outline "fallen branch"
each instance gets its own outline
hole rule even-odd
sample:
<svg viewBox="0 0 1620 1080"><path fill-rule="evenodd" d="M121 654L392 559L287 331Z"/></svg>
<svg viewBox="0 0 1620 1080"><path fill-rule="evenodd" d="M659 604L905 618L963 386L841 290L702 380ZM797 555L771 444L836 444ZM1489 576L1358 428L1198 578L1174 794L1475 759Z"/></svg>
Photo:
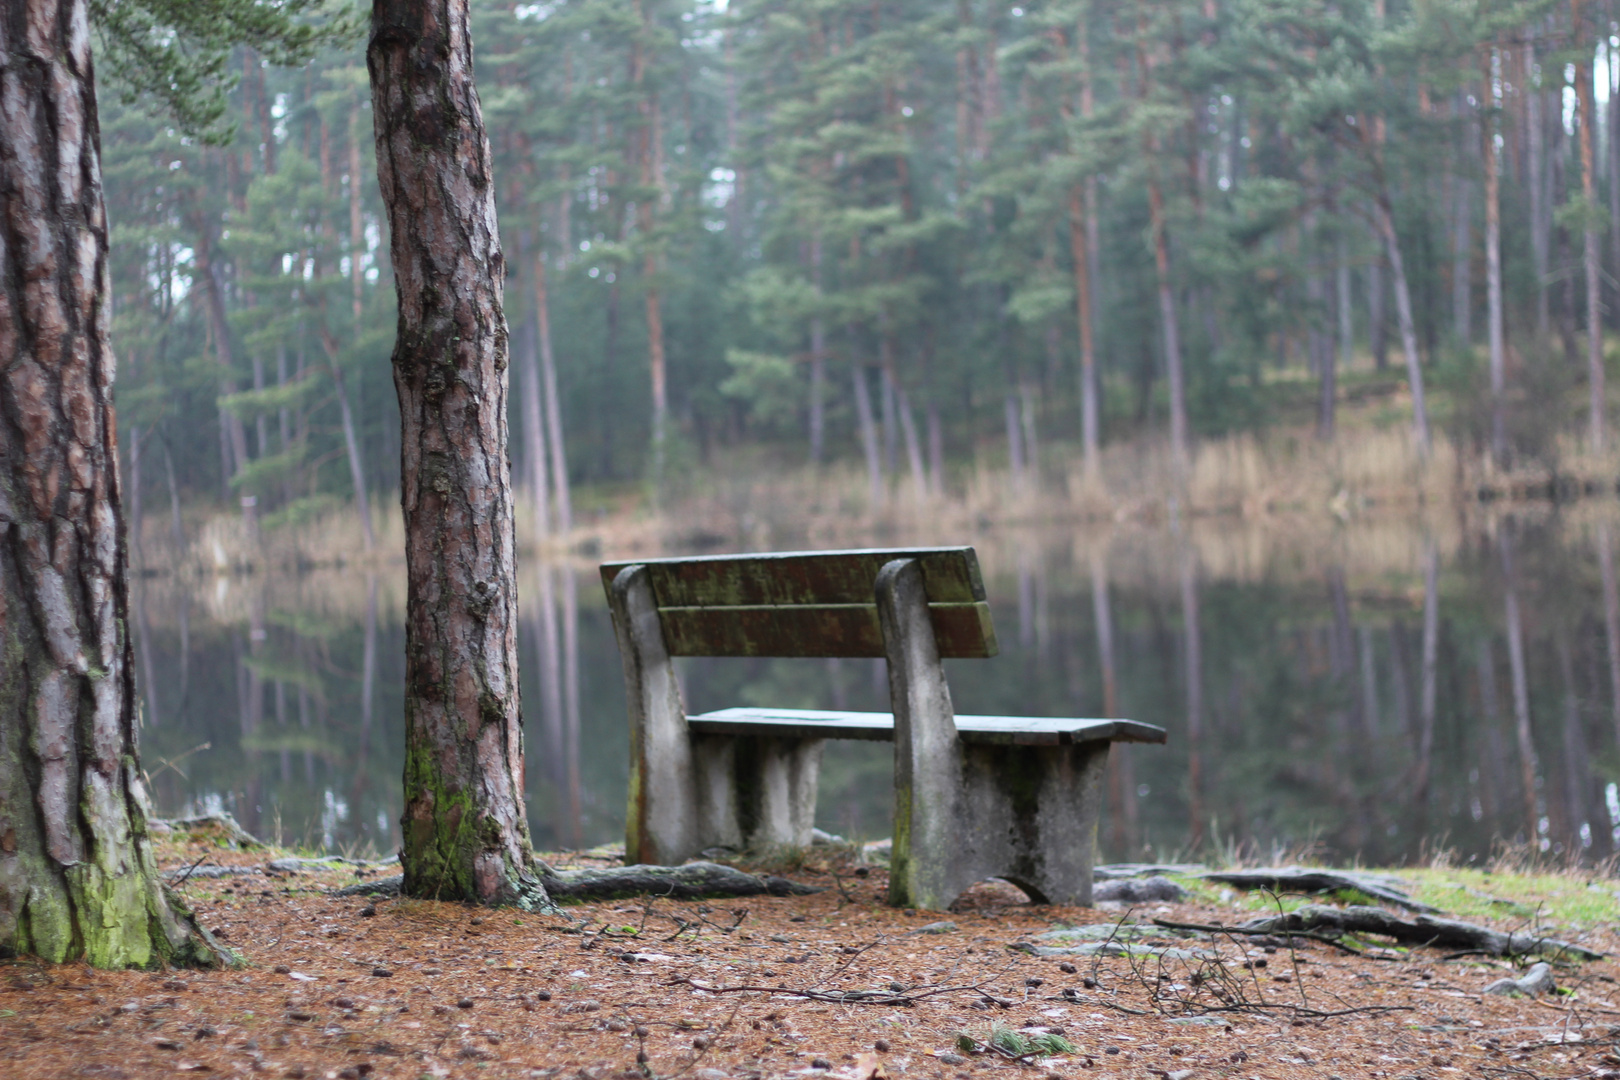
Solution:
<svg viewBox="0 0 1620 1080"><path fill-rule="evenodd" d="M1381 909L1367 906L1351 906L1341 909L1323 905L1307 905L1293 912L1250 921L1235 929L1241 932L1279 933L1309 931L1337 931L1345 933L1372 934L1421 945L1476 950L1492 956L1516 956L1536 953L1585 960L1603 959L1604 955L1573 943L1522 932L1506 933L1459 921L1422 915L1408 921Z"/></svg>
<svg viewBox="0 0 1620 1080"><path fill-rule="evenodd" d="M1152 923L1165 928L1219 934L1261 937L1276 937L1271 931L1250 929L1222 925L1187 923L1155 918ZM1323 942L1351 955L1365 957L1367 953L1344 944L1336 937L1316 931L1284 931L1279 939L1285 941L1291 938L1303 938Z"/></svg>
<svg viewBox="0 0 1620 1080"><path fill-rule="evenodd" d="M728 987L707 985L686 977L677 977L665 982L666 986L686 985L698 990L716 994L739 993L762 993L787 996L839 1004L859 1004L901 1006L912 1006L925 999L952 993L969 992L983 995L982 984L955 986L933 986L915 987L902 990L872 990L828 991L780 986L741 985Z"/></svg>
<svg viewBox="0 0 1620 1080"><path fill-rule="evenodd" d="M1378 880L1350 873L1316 868L1281 867L1239 871L1208 872L1201 875L1203 879L1246 889L1265 889L1281 892L1315 893L1352 890L1407 910L1433 914L1441 910L1415 900L1404 893Z"/></svg>
<svg viewBox="0 0 1620 1080"><path fill-rule="evenodd" d="M541 879L551 900L612 899L643 895L683 899L731 897L808 895L825 890L771 875L755 875L730 867L708 862L696 862L674 867L639 865L607 869L555 870L540 864ZM394 875L341 888L329 894L335 896L400 895L404 876Z"/></svg>

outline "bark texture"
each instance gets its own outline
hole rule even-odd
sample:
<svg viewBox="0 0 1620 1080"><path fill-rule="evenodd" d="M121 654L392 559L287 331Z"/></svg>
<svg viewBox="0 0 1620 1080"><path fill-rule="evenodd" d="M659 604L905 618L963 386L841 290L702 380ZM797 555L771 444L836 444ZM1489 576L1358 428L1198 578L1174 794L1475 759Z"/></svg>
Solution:
<svg viewBox="0 0 1620 1080"><path fill-rule="evenodd" d="M389 218L399 313L393 367L402 423L402 486L407 572L404 816L401 858L406 895L530 907L550 905L532 863L522 799L523 751L519 700L513 503L507 452L507 328L503 312L504 262L497 229L490 152L475 88L467 0L375 0L367 56L372 88L379 183Z"/></svg>
<svg viewBox="0 0 1620 1080"><path fill-rule="evenodd" d="M28 953L56 963L79 958L99 967L155 966L166 962L215 964L224 957L160 882L148 834L148 801L137 754L136 701L128 626L125 531L120 505L112 386L115 364L109 343L108 250L86 0L31 0L0 6L0 381L0 955Z"/></svg>

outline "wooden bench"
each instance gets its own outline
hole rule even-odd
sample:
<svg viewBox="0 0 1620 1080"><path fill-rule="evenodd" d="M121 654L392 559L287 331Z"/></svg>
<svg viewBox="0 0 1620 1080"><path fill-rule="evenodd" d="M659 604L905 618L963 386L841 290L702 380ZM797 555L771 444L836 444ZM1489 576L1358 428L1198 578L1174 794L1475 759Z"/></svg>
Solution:
<svg viewBox="0 0 1620 1080"><path fill-rule="evenodd" d="M997 647L978 563L972 547L713 556L610 563L601 567L624 667L632 729L626 862L674 865L712 847L809 846L822 748L828 737L894 741L895 801L889 902L901 906L942 909L973 883L993 876L1012 881L1039 902L1089 905L1102 774L1112 741L1165 742L1164 729L1129 720L955 716L941 659L992 657ZM892 714L741 708L687 717L671 661L673 656L880 657L888 661Z"/></svg>

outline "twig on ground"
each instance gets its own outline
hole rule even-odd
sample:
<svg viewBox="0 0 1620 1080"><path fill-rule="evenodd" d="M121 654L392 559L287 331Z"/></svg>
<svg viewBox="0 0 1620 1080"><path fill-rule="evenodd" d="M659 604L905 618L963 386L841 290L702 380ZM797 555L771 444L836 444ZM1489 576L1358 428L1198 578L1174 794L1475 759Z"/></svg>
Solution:
<svg viewBox="0 0 1620 1080"><path fill-rule="evenodd" d="M794 997L839 1004L856 1004L910 1006L926 999L952 993L971 992L984 995L983 983L958 986L941 986L933 985L914 987L899 991L883 990L823 991L806 988L755 985L719 986L706 985L686 977L677 977L663 984L669 986L684 985L713 994L740 993L761 993Z"/></svg>

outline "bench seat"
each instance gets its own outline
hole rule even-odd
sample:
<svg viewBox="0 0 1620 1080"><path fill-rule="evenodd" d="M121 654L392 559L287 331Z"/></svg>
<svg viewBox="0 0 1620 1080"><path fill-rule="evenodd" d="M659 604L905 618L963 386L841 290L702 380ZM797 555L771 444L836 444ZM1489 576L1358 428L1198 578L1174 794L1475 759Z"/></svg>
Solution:
<svg viewBox="0 0 1620 1080"><path fill-rule="evenodd" d="M838 739L894 741L893 713L737 707L687 717L691 732L698 734L806 739ZM954 718L958 736L964 743L1039 746L1074 745L1087 742L1126 742L1165 743L1167 733L1160 727L1129 720L989 716L956 714Z"/></svg>

